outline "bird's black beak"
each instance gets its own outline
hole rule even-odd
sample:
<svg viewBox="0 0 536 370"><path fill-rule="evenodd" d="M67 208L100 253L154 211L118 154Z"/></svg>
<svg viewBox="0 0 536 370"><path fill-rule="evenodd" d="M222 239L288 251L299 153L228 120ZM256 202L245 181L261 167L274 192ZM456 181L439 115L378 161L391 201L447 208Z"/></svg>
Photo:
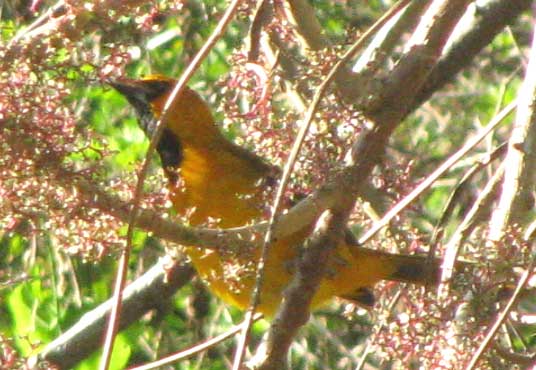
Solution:
<svg viewBox="0 0 536 370"><path fill-rule="evenodd" d="M161 80L137 80L125 78L119 78L121 79L111 80L107 83L127 98L130 103L135 106L139 104L148 104L157 98L167 93L172 86L172 85L169 81Z"/></svg>
<svg viewBox="0 0 536 370"><path fill-rule="evenodd" d="M129 103L135 107L139 106L140 104L147 105L149 104L150 100L149 96L153 94L150 87L143 83L143 81L139 81L130 79L123 78L111 81L107 83L124 96L129 102Z"/></svg>

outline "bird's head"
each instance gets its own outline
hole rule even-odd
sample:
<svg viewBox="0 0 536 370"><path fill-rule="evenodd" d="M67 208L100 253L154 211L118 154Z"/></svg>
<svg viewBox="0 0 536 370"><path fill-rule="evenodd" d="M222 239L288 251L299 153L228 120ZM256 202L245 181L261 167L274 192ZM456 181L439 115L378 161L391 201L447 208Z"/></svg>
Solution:
<svg viewBox="0 0 536 370"><path fill-rule="evenodd" d="M160 75L152 75L139 79L121 78L108 83L124 96L135 109L143 129L149 136L153 133L156 120L160 118L165 105L176 83L175 79ZM165 125L181 140L191 141L203 137L217 129L211 111L203 99L194 91L186 87L180 95L176 97L171 106Z"/></svg>

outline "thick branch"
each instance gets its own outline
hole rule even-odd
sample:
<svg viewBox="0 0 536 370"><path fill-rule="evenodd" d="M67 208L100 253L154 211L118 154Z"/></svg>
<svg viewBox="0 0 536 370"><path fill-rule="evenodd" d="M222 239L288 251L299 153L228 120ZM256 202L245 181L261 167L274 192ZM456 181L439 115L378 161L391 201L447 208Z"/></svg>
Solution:
<svg viewBox="0 0 536 370"><path fill-rule="evenodd" d="M470 1L464 0L441 1L437 0L432 3L423 16L421 21L408 45L407 50L383 84L381 92L376 94L380 97L372 102L368 109L374 120L384 126L383 130L393 130L392 123L396 126L399 120L406 116L412 106L416 96L416 92L420 91L430 72L437 62L454 28L461 17Z"/></svg>
<svg viewBox="0 0 536 370"><path fill-rule="evenodd" d="M266 232L267 222L262 222L256 225L225 229L213 229L198 227L189 227L164 217L157 213L150 210L141 209L136 222L138 227L152 233L156 236L181 245L193 245L212 249L249 247L253 245L261 246L261 241L254 235ZM310 196L300 202L279 219L276 225L274 236L278 238L284 238L311 224L320 213L336 201L338 192L336 184L327 184ZM87 200L89 206L111 215L124 222L128 222L131 204L130 203L108 193L96 185L83 178L75 177L74 184L78 189L81 197ZM73 185L73 174L66 171L59 171L57 179L61 186L69 187Z"/></svg>
<svg viewBox="0 0 536 370"><path fill-rule="evenodd" d="M300 327L308 321L310 311L309 307L317 288L324 276L326 265L318 261L327 261L331 252L339 243L346 224L348 213L351 209L352 202L345 205L347 212L338 212L326 211L319 220L315 231L305 246L303 255L298 264L296 273L292 281L285 291L281 307L271 327L265 348L266 352L264 360L257 369L261 370L279 370L287 367L287 353L293 339Z"/></svg>
<svg viewBox="0 0 536 370"><path fill-rule="evenodd" d="M378 104L372 114L372 129L362 134L352 153L352 163L334 179L338 186L339 197L334 207L334 212L325 224L329 227L322 227L310 250L307 249L295 278L285 296L285 301L270 329L266 355L260 368L266 370L286 368L286 355L292 339L299 327L308 320L308 305L322 277L322 272L329 255L330 249L336 245L337 240L332 237L341 235L347 215L353 205L353 200L375 165L379 163L390 135L406 115L410 103L426 78L427 73L436 62L457 21L461 16L469 0L448 1L436 0L418 27L423 30L422 39L415 39L412 43L412 47L403 57L387 83L387 94L382 90L375 99ZM405 98L395 101L393 92L408 88ZM311 261L318 272L317 276L310 276Z"/></svg>
<svg viewBox="0 0 536 370"><path fill-rule="evenodd" d="M285 7L287 11L287 16L294 26L304 45L311 50L320 50L330 45L329 39L327 39L319 22L315 15L314 7L308 1L302 0L287 0L285 3Z"/></svg>
<svg viewBox="0 0 536 370"><path fill-rule="evenodd" d="M529 9L532 2L531 0L488 0L485 4L479 3L475 12L476 16L473 21L468 23L463 31L457 34L457 38L453 41L448 49L434 67L418 95L413 103L412 110L416 109L425 101L429 99L431 95L453 79L455 75L469 65L477 54L493 40L496 35L503 31L506 26L513 23L518 16L523 12Z"/></svg>
<svg viewBox="0 0 536 370"><path fill-rule="evenodd" d="M139 215L136 221L137 226L161 238L183 245L196 245L211 248L217 248L232 245L238 248L245 245L249 245L246 238L252 234L244 235L249 231L245 229L235 232L228 232L224 230L188 227L163 217L158 213L148 210L140 209ZM84 178L74 177L74 184L78 189L81 197L87 200L88 206L98 209L103 212L111 215L126 223L129 222L131 203L120 199L119 197L110 194ZM62 186L73 186L73 177L72 173L66 171L62 171L58 174L57 179Z"/></svg>
<svg viewBox="0 0 536 370"><path fill-rule="evenodd" d="M418 22L427 5L428 1L412 1L405 9L392 19L377 32L373 39L354 65L352 70L357 73L364 72L370 76L372 71L375 73L380 67L386 65L386 60L391 59L393 51L400 41L403 35L410 32L414 29Z"/></svg>
<svg viewBox="0 0 536 370"><path fill-rule="evenodd" d="M163 258L143 275L125 288L123 295L123 309L120 320L120 329L126 328L150 310L159 308L183 286L189 282L194 272L193 268L189 265L173 261L169 258ZM33 361L41 360L51 362L60 369L69 369L100 347L107 319L112 307L112 301L108 300L93 310L83 315L78 322L66 332L47 345L47 346Z"/></svg>
<svg viewBox="0 0 536 370"><path fill-rule="evenodd" d="M376 122L373 129L364 134L360 144L355 147L353 157L356 165L343 170L312 195L290 210L288 214L282 216L275 230L276 237L282 237L311 223L322 211L331 207L339 200L339 195L349 189L356 190L367 178L372 168L378 161L391 132L400 122L404 114L414 109L470 62L476 53L489 43L498 32L531 4L531 0L496 0L488 2L490 8L482 8L479 12L480 16L475 24L475 28L470 30L457 41L433 68L429 75L426 67L422 76L417 77L426 81L424 86L420 80L414 86L419 86L418 95L403 111L399 110L405 106L396 104L391 107L385 103L389 100L384 96L378 99L380 103L372 115ZM192 244L209 247L228 245L238 246L250 237L252 232L265 230L263 224L231 230L214 230L186 227L144 210L138 221L138 225L159 237L182 244ZM111 214L125 221L131 205L109 195L102 191L98 191L90 183L77 180L76 184L87 199L91 199L95 207ZM404 79L399 79L390 85L392 89L397 88L401 91L408 92L408 87L404 85ZM86 325L88 319L85 315L77 327L81 335L87 330ZM161 299L165 286L160 285L150 289ZM52 350L52 343L42 355L47 359L54 359L45 353L55 353L60 349ZM63 336L52 342L58 344L66 341ZM126 303L125 310L139 305ZM416 72L416 68L410 69L409 79ZM97 346L100 339L100 334L94 334L97 339ZM427 65L433 65L434 61L428 60ZM143 310L148 310L152 307L144 307ZM385 123L385 128L379 127ZM72 333L73 328L67 332Z"/></svg>
<svg viewBox="0 0 536 370"><path fill-rule="evenodd" d="M304 44L311 50L318 51L332 46L330 40L323 34L323 30L314 13L314 9L307 1L301 0L287 0L285 4L287 5L286 9L289 20L293 23L299 36ZM349 97L353 95L356 91L355 87L362 85L361 76L352 72L351 68L345 65L338 68L334 77L335 83L343 96ZM401 7L411 0L401 0L398 5ZM291 68L287 62L287 68ZM283 46L280 42L279 47ZM278 37L272 37L274 40Z"/></svg>

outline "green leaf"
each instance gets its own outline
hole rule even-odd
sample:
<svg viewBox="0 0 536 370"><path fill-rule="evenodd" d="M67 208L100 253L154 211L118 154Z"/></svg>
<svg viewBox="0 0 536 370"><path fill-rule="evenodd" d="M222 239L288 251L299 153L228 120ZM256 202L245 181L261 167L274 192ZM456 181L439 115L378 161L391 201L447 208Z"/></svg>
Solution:
<svg viewBox="0 0 536 370"><path fill-rule="evenodd" d="M7 296L7 308L11 316L12 328L12 332L17 346L22 355L27 356L33 353L38 345L50 342L53 337L56 333L57 323L57 319L52 318L58 313L52 305L51 294L50 290L43 289L40 280L35 280L30 282L19 285Z"/></svg>
<svg viewBox="0 0 536 370"><path fill-rule="evenodd" d="M111 370L120 370L125 369L127 365L132 352L131 346L128 340L124 334L121 333L116 337L115 341L109 368ZM85 360L79 363L75 368L77 370L93 370L98 368L101 361L102 351L97 351L90 356Z"/></svg>

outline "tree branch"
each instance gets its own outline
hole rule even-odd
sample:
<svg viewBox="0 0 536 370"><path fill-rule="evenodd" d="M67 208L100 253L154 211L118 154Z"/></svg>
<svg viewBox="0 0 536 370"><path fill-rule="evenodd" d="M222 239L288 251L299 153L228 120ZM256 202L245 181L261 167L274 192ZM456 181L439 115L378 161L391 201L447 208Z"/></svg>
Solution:
<svg viewBox="0 0 536 370"><path fill-rule="evenodd" d="M376 109L370 113L373 125L372 129L363 134L363 139L353 148L355 166L348 167L336 174L312 195L299 203L286 214L282 215L275 229L275 236L283 237L311 223L317 216L340 200L340 193L348 189L357 190L368 176L372 167L378 163L379 154L383 152L389 134L405 115L416 108L468 64L481 49L488 44L505 25L510 23L523 11L529 8L531 0L489 0L489 6L479 9L479 16L474 27L458 38L436 64L429 60L427 66L434 66L429 74L425 67L422 78L425 82L415 83L419 87L417 95L407 106L403 114L400 110L404 105L390 106L386 104L389 100L379 92L377 102L384 103L376 105ZM157 236L180 244L210 247L238 247L254 233L264 231L265 223L236 229L218 230L186 227L147 210L143 210L137 222L138 226L153 233ZM75 184L91 205L124 221L127 220L130 204L110 195L84 179L76 179ZM400 78L398 82L389 84L393 90L397 86L400 91L409 91ZM87 329L81 324L88 320L85 315L77 326L81 336ZM161 297L164 286L156 286L150 290ZM97 346L101 338L97 331L93 331L84 338L97 337ZM125 302L125 309L138 305ZM52 343L61 343L60 338L66 338L62 336ZM373 155L370 159L365 156L369 154ZM373 141L379 137L378 143ZM384 122L386 127L380 127Z"/></svg>
<svg viewBox="0 0 536 370"><path fill-rule="evenodd" d="M512 23L523 12L529 9L532 2L531 0L488 0L487 2L476 5L475 16L472 22L468 22L464 30L457 34L457 37L451 42L450 46L432 70L413 103L411 110L414 110L431 97L431 95L453 79L456 74L467 67L473 60L476 55L493 40L496 35L503 31L506 26Z"/></svg>
<svg viewBox="0 0 536 370"><path fill-rule="evenodd" d="M265 355L259 354L257 358L264 361L258 366L258 370L279 370L287 367L287 352L298 329L308 321L310 312L310 304L317 289L324 276L327 264L318 261L327 261L332 250L336 248L339 243L347 221L347 217L353 203L351 202L345 205L346 209L342 212L328 210L320 217L314 232L304 247L304 252L297 265L297 271L292 281L284 292L282 305L271 326L266 344L262 349L266 351Z"/></svg>
<svg viewBox="0 0 536 370"><path fill-rule="evenodd" d="M534 173L528 170L534 168L533 160L536 155L536 105L535 101L536 91L536 27L533 36L533 43L531 49L529 62L523 83L518 93L518 108L515 122L508 145L508 151L504 160L505 169L500 200L492 215L489 225L489 232L488 241L493 244L500 241L509 226L519 222L528 211L533 209L533 203L530 199L535 177Z"/></svg>
<svg viewBox="0 0 536 370"><path fill-rule="evenodd" d="M212 249L227 248L225 249L259 246L263 243L253 236L266 232L267 222L262 222L255 225L225 229L214 229L198 227L190 227L164 217L156 212L145 209L140 210L136 225L142 229L152 233L158 237L182 245L192 245ZM281 239L290 235L312 223L317 216L335 202L337 197L336 183L323 187L310 196L300 202L280 218L275 224L274 236ZM60 170L56 179L61 186L68 187L75 185L79 191L80 196L87 201L87 205L115 217L124 222L129 220L130 203L108 193L100 187L81 177L77 177L71 172L64 170Z"/></svg>
<svg viewBox="0 0 536 370"><path fill-rule="evenodd" d="M164 257L143 275L126 287L123 293L123 309L120 319L119 328L123 329L139 319L150 310L159 308L183 286L189 282L194 273L193 269L190 265L180 262L172 261L170 257ZM50 343L46 347L38 356L30 360L34 365L38 361L47 361L55 365L60 369L69 369L98 349L102 344L102 340L107 320L112 308L112 300L109 299L93 310L83 315L78 322L67 331Z"/></svg>
<svg viewBox="0 0 536 370"><path fill-rule="evenodd" d="M330 251L340 239L334 239L333 235L342 235L348 213L352 208L358 191L370 174L374 166L379 163L390 135L406 115L408 107L414 96L426 79L427 73L437 61L445 44L457 21L462 15L469 0L459 0L455 1L435 0L419 25L423 32L411 42L409 51L405 54L387 82L387 93L383 90L375 97L377 108L372 115L372 129L362 134L352 153L352 162L334 179L338 185L338 200L334 205L333 214L329 214L311 243L311 247L306 249L300 263L298 271L287 292L283 303L270 329L266 352L259 368L266 370L287 368L286 363L288 349L297 329L307 321L310 302L322 277L322 272ZM394 102L393 91L407 90L407 96ZM311 276L311 262L318 274Z"/></svg>
<svg viewBox="0 0 536 370"><path fill-rule="evenodd" d="M306 47L311 50L320 50L327 47L332 43L327 39L319 22L315 15L315 11L312 5L308 1L302 0L288 0L284 2L287 17L295 28L297 33Z"/></svg>
<svg viewBox="0 0 536 370"><path fill-rule="evenodd" d="M369 75L376 73L379 68L384 65L387 59L392 57L392 52L401 39L404 34L411 32L417 24L428 3L427 1L415 1L409 3L408 6L401 11L379 30L364 52L360 56L352 68L353 72L358 73L364 72ZM373 67L371 72L371 65Z"/></svg>

